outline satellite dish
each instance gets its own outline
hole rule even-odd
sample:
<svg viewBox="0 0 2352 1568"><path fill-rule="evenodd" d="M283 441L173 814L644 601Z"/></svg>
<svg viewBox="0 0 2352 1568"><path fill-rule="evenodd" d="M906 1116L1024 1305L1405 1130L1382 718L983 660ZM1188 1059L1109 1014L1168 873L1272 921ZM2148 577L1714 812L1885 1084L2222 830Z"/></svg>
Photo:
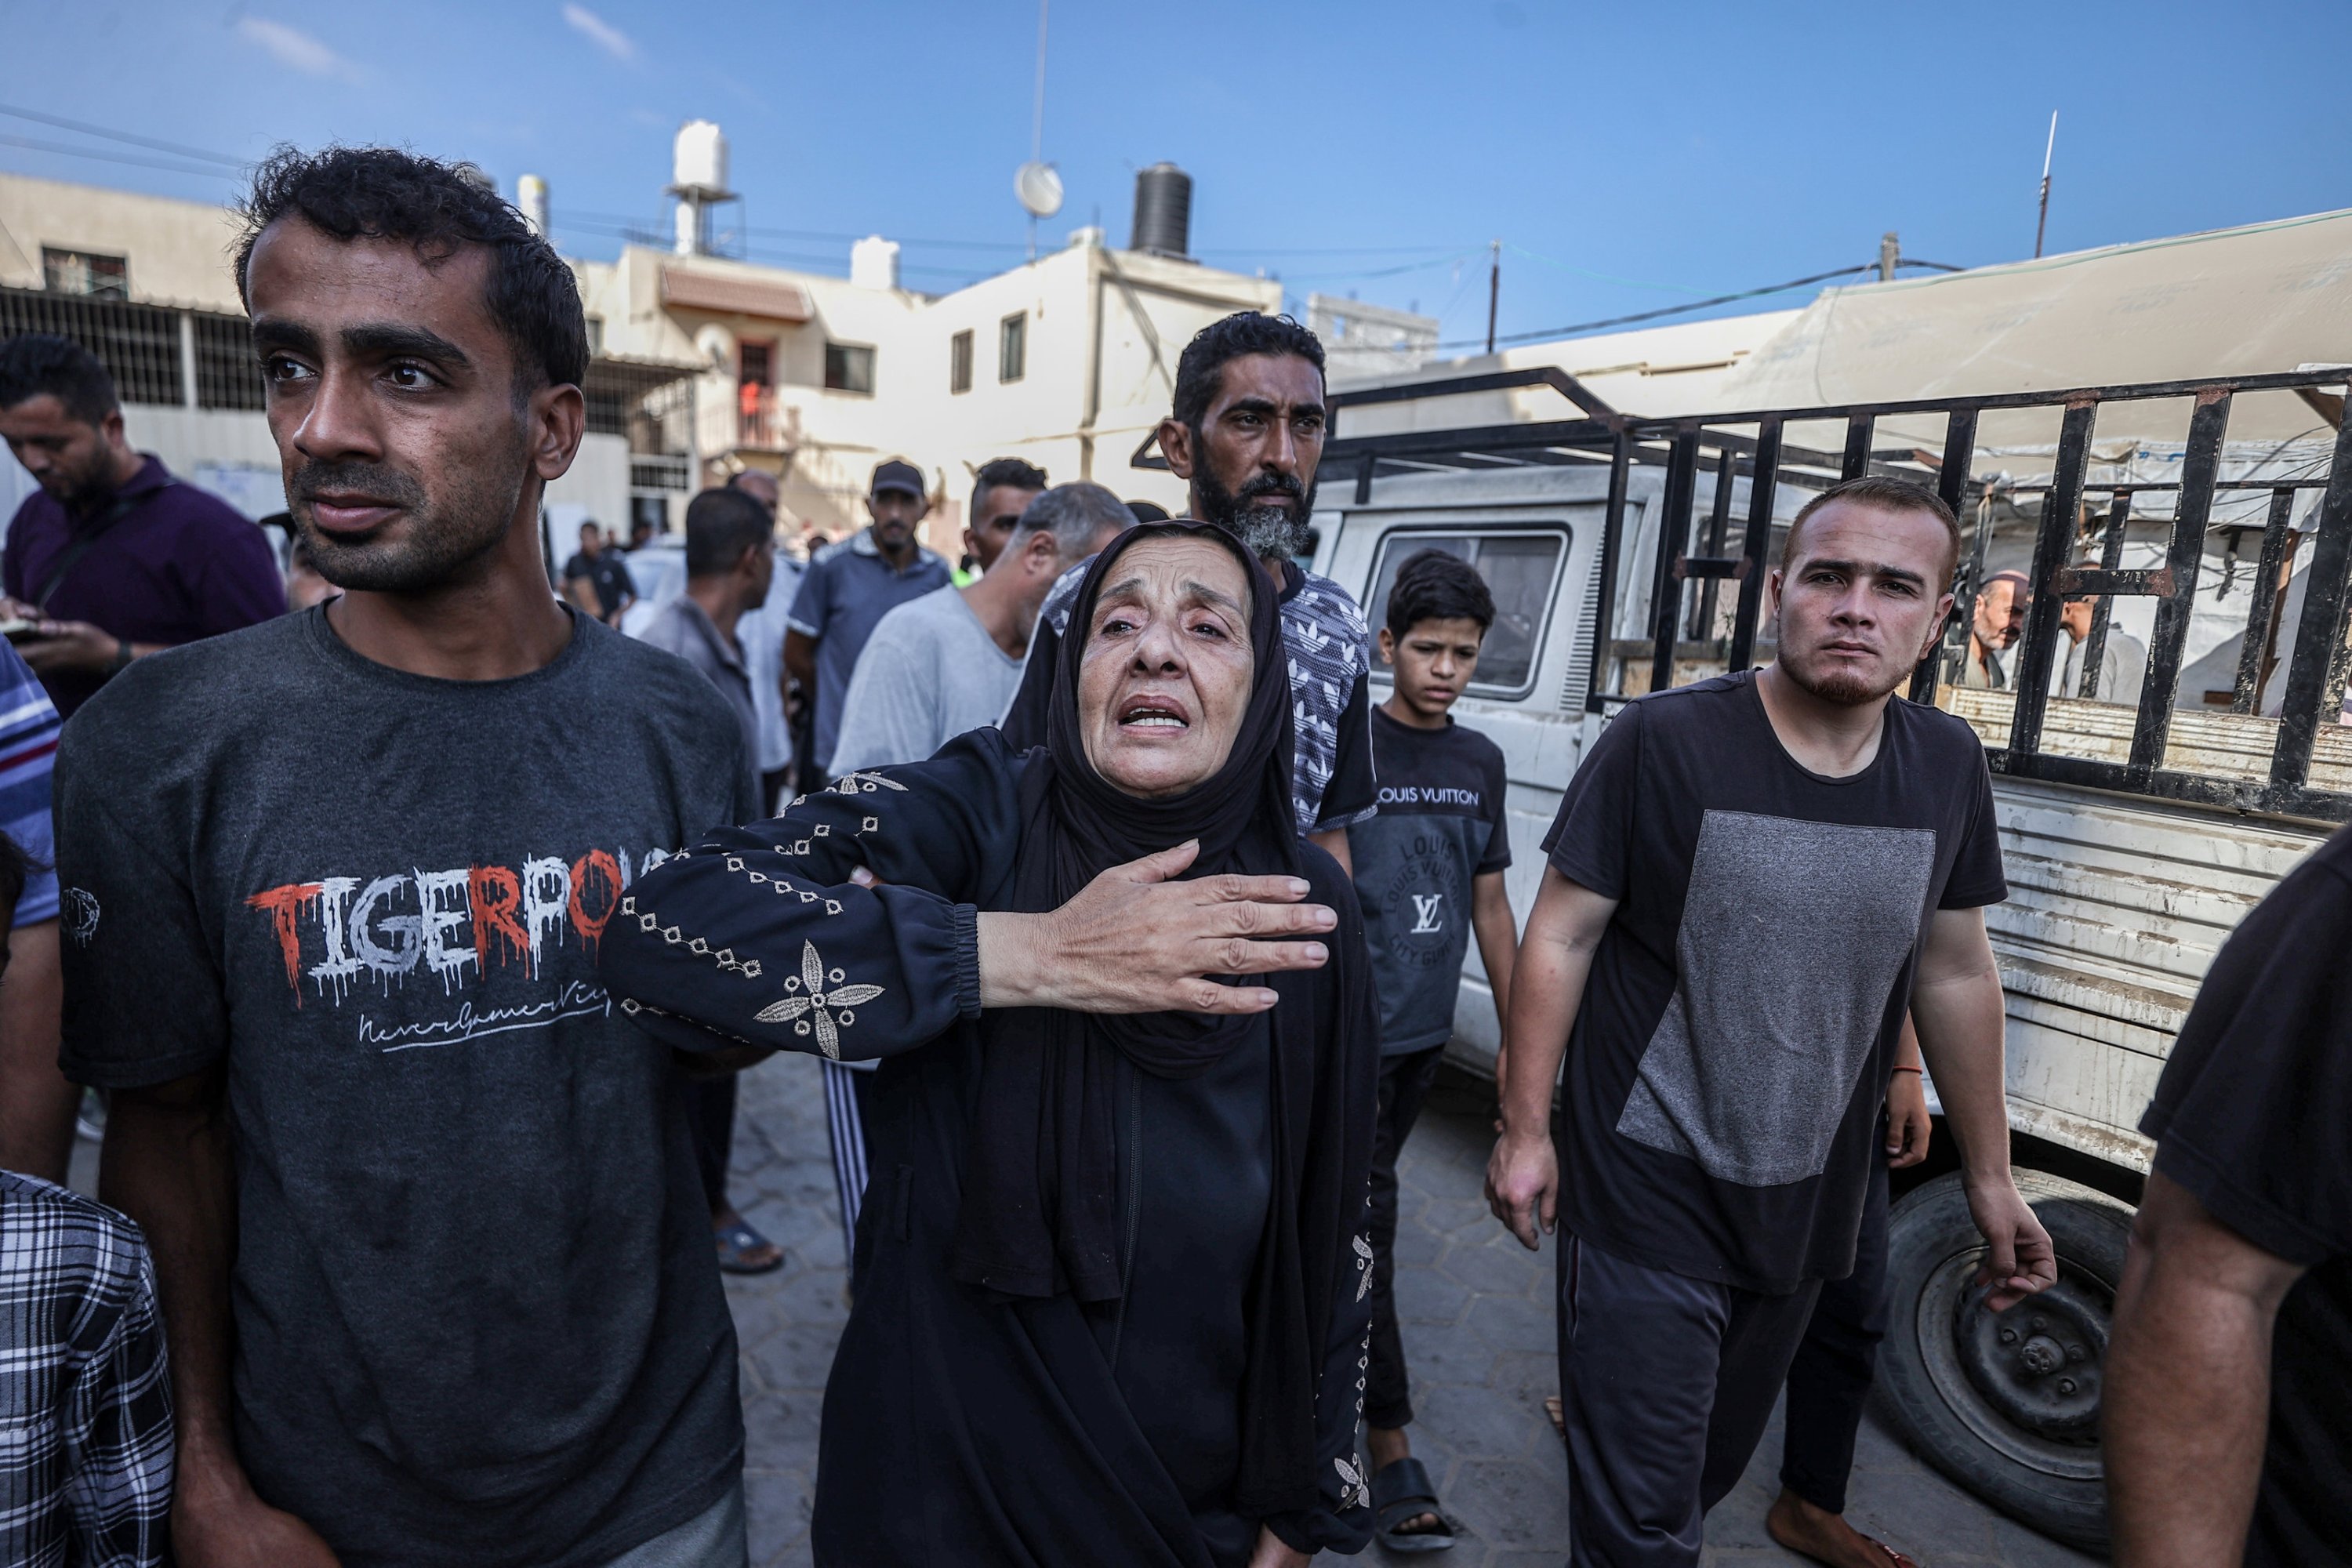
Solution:
<svg viewBox="0 0 2352 1568"><path fill-rule="evenodd" d="M1015 189L1018 201L1034 218L1051 218L1060 210L1064 198L1064 187L1058 173L1052 164L1041 162L1030 162L1023 164L1016 173Z"/></svg>

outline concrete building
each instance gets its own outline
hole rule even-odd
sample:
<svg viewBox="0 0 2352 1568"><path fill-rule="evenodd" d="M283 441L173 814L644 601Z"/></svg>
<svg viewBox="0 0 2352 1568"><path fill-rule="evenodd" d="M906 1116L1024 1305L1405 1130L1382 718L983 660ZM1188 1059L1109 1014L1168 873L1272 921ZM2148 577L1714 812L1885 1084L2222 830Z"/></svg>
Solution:
<svg viewBox="0 0 2352 1568"><path fill-rule="evenodd" d="M230 263L240 228L226 207L0 174L0 338L32 330L59 332L89 345L114 374L133 445L160 456L173 470L257 518L285 509L279 458L263 416L262 387ZM548 489L549 510L574 528L582 518L623 524L635 499L682 493L691 479L691 447L664 448L661 430L636 413L698 367L598 353L585 385L589 432L571 470ZM0 513L9 514L34 485L19 465L0 463Z"/></svg>
<svg viewBox="0 0 2352 1568"><path fill-rule="evenodd" d="M590 329L589 436L569 475L548 490L551 532L561 550L583 517L625 529L635 518L676 529L693 489L752 467L779 474L790 518L840 534L866 521L862 496L874 464L895 455L921 467L935 491L926 542L949 554L957 550L973 468L992 458L1015 455L1043 466L1055 481L1087 478L1181 510L1184 489L1169 473L1129 466L1170 405L1178 355L1202 325L1240 309L1280 310L1280 283L1204 267L1165 250L1113 250L1097 227L1077 229L1064 248L943 296L901 288L895 244L877 236L854 247L846 279L709 255L709 226L698 208L725 179L723 140L716 165L681 195L678 249L627 245L614 261L573 261ZM229 259L238 228L225 207L0 174L0 336L28 330L59 331L89 343L117 374L133 441L257 517L285 503ZM526 175L520 204L539 225L562 193ZM31 482L13 462L0 467L0 507L12 507Z"/></svg>

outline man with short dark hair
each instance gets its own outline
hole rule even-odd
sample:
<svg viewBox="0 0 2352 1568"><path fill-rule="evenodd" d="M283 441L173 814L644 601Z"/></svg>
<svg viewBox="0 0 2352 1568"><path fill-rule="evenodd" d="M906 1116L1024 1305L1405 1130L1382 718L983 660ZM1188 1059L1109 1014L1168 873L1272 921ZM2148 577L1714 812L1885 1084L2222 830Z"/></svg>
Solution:
<svg viewBox="0 0 2352 1568"><path fill-rule="evenodd" d="M983 464L975 471L969 518L962 538L967 572L975 577L986 574L1011 540L1025 509L1050 485L1045 469L1018 458L999 458Z"/></svg>
<svg viewBox="0 0 2352 1568"><path fill-rule="evenodd" d="M387 149L278 153L257 172L237 264L295 521L340 597L310 611L138 662L71 725L58 762L60 878L80 919L67 941L66 1068L112 1093L100 1191L142 1226L157 1257L178 1408L178 1491L170 1533L182 1568L540 1568L551 1563L742 1568L741 1428L732 1327L715 1268L675 1060L611 1007L593 964L628 885L676 847L751 814L738 724L724 700L683 661L617 636L550 594L537 521L545 487L572 462L584 431L585 322L571 269L515 211L456 168Z"/></svg>
<svg viewBox="0 0 2352 1568"><path fill-rule="evenodd" d="M1239 536L1276 582L1295 697L1294 805L1299 829L1349 869L1348 826L1370 818L1377 809L1369 721L1369 636L1360 609L1339 584L1299 568L1294 558L1304 549L1328 416L1324 397L1324 352L1316 335L1294 321L1252 310L1238 312L1202 328L1180 356L1171 412L1157 435L1172 472L1189 482L1191 515ZM1039 744L1056 651L1082 574L1073 566L1045 603L1020 689L1002 726L1016 751Z"/></svg>
<svg viewBox="0 0 2352 1568"><path fill-rule="evenodd" d="M594 616L607 625L617 627L624 612L637 600L635 584L620 552L605 550L601 527L592 520L581 523L578 552L566 562L562 574L565 595L576 607Z"/></svg>
<svg viewBox="0 0 2352 1568"><path fill-rule="evenodd" d="M812 559L791 606L782 661L811 704L811 743L801 788L804 794L835 774L831 762L851 676L874 627L890 609L950 584L948 563L917 541L916 530L929 506L920 471L905 460L892 458L877 465L866 501L872 522L839 547L821 551Z"/></svg>
<svg viewBox="0 0 2352 1568"><path fill-rule="evenodd" d="M1133 522L1126 505L1102 486L1080 482L1044 490L1032 499L986 574L963 588L947 587L893 609L877 625L850 683L835 753L835 768L844 773L887 763L924 760L952 737L995 721L1019 685L1023 661L1045 597L1064 571L1092 555Z"/></svg>
<svg viewBox="0 0 2352 1568"><path fill-rule="evenodd" d="M688 503L686 518L687 584L684 592L659 609L638 635L643 641L679 657L700 671L733 710L743 745L745 797L762 802L758 782L748 774L760 742L757 705L748 651L737 636L741 621L766 605L774 572L772 518L751 493L730 487L702 491ZM730 1073L696 1080L688 1089L688 1107L702 1187L709 1208L719 1268L728 1273L760 1274L782 1267L783 1250L752 1228L730 1200L728 1183L737 1093L737 1079Z"/></svg>
<svg viewBox="0 0 2352 1568"><path fill-rule="evenodd" d="M287 603L276 560L259 529L215 497L171 475L161 460L131 447L111 377L89 351L62 337L28 332L0 344L0 436L41 487L22 503L7 530L0 616L32 625L19 634L19 647L66 718L136 658L283 615Z"/></svg>
<svg viewBox="0 0 2352 1568"><path fill-rule="evenodd" d="M1489 1163L1490 1205L1527 1247L1560 1222L1560 1377L1570 1454L1572 1564L1695 1565L1706 1511L1735 1485L1759 1439L1822 1281L1850 1272L1906 1004L1961 1156L1970 1212L1988 1243L1986 1307L1999 1311L2055 1280L2051 1241L2010 1177L2002 1061L2004 996L1980 910L2006 896L1989 773L1976 734L1962 721L1897 697L1948 614L1958 531L1943 502L1918 486L1871 477L1834 486L1800 510L1765 587L1781 631L1774 664L1639 698L1613 719L1569 782L1514 976L1501 1096L1504 1131ZM1556 1082L1565 1121L1557 1150L1550 1128Z"/></svg>

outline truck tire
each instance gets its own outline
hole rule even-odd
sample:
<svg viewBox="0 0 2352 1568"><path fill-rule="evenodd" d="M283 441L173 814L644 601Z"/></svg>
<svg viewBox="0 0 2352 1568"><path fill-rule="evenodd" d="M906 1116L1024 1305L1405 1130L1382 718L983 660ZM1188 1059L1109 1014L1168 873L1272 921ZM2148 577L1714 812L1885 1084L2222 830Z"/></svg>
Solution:
<svg viewBox="0 0 2352 1568"><path fill-rule="evenodd" d="M2097 1191L2035 1171L2019 1170L2016 1184L2053 1237L2060 1279L2050 1289L1996 1316L1986 1311L1973 1278L1985 1248L1969 1215L1959 1173L1941 1176L1906 1196L1891 1212L1888 1262L1889 1331L1877 1363L1881 1407L1914 1448L1943 1473L2002 1512L2061 1542L2104 1555L2108 1546L2097 1415L2115 1297L2134 1214L2129 1205Z"/></svg>

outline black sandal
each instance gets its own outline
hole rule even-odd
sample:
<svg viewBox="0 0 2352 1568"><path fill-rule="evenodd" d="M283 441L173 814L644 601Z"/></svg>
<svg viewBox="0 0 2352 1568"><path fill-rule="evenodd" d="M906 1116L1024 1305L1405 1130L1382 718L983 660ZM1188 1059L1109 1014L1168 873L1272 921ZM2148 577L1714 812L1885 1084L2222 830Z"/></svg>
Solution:
<svg viewBox="0 0 2352 1568"><path fill-rule="evenodd" d="M772 1258L752 1262L750 1255L774 1245L744 1222L740 1221L733 1226L724 1228L714 1228L719 1267L722 1272L742 1275L766 1274L782 1268L785 1260L781 1247Z"/></svg>
<svg viewBox="0 0 2352 1568"><path fill-rule="evenodd" d="M1374 1474L1372 1487L1377 1538L1386 1550L1410 1554L1451 1549L1463 1528L1440 1510L1434 1486L1419 1459L1409 1457L1392 1461ZM1440 1521L1435 1530L1400 1531L1397 1527L1426 1514Z"/></svg>

